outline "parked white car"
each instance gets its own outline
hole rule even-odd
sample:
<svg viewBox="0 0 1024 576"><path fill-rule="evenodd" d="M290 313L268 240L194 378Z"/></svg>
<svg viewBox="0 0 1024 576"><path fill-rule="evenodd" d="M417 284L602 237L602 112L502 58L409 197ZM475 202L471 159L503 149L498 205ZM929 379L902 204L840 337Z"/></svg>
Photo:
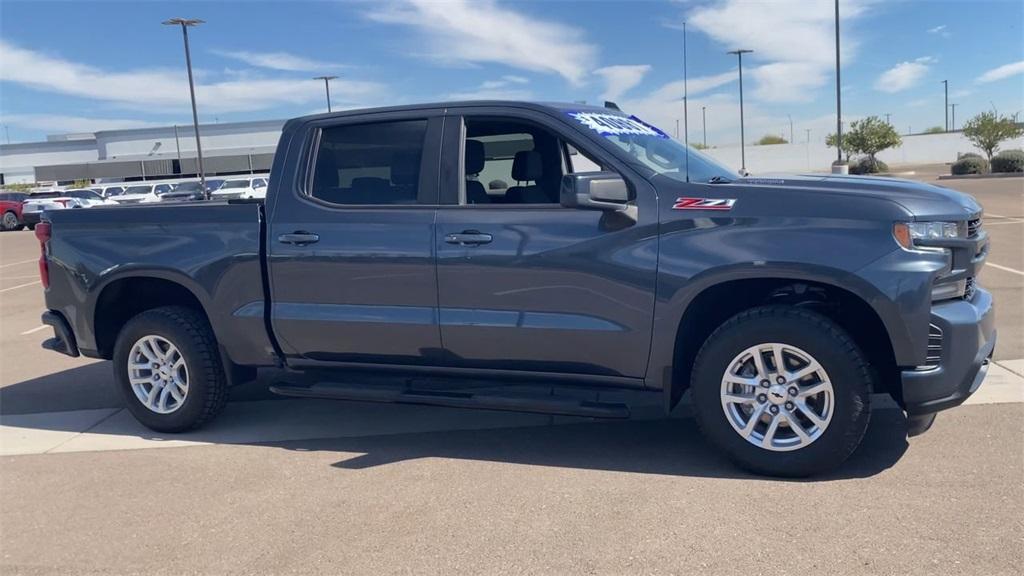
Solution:
<svg viewBox="0 0 1024 576"><path fill-rule="evenodd" d="M40 221L44 211L50 211L84 207L83 202L77 198L65 196L63 191L57 190L33 192L22 204L22 221L29 229L33 229Z"/></svg>
<svg viewBox="0 0 1024 576"><path fill-rule="evenodd" d="M81 203L83 207L89 207L105 205L117 205L117 202L103 198L100 194L90 189L70 189L63 192L64 196L78 199Z"/></svg>
<svg viewBox="0 0 1024 576"><path fill-rule="evenodd" d="M169 191L172 189L172 185L166 183L162 184L136 184L126 186L123 193L112 197L113 200L120 204L128 204L158 202L160 201L160 195Z"/></svg>
<svg viewBox="0 0 1024 576"><path fill-rule="evenodd" d="M251 178L228 179L215 191L211 192L211 199L224 199L243 198L250 199L254 198L263 199L266 197L266 193L268 180L264 177L249 177Z"/></svg>

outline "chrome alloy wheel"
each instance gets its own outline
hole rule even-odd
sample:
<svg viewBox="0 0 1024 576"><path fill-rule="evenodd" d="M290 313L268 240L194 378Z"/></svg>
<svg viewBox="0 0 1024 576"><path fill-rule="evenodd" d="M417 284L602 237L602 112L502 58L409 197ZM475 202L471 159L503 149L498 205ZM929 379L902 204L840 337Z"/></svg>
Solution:
<svg viewBox="0 0 1024 576"><path fill-rule="evenodd" d="M3 214L2 221L3 229L12 230L17 227L18 223L18 219L16 215L12 212L6 212Z"/></svg>
<svg viewBox="0 0 1024 576"><path fill-rule="evenodd" d="M808 353L794 346L780 343L763 343L749 348L737 355L727 367L721 381L721 404L727 418L735 431L752 444L771 451L791 451L806 447L819 438L827 428L834 412L835 398L832 384L824 368Z"/></svg>
<svg viewBox="0 0 1024 576"><path fill-rule="evenodd" d="M131 349L128 358L128 376L133 391L140 402L150 411L160 414L169 414L179 409L184 403L188 393L188 370L183 356L176 346L165 338L154 335L147 335L137 340Z"/></svg>

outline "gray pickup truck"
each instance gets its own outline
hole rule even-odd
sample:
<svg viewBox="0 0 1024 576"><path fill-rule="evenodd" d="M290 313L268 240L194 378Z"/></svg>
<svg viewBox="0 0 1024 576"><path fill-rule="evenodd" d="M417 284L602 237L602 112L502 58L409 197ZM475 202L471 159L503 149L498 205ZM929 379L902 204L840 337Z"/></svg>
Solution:
<svg viewBox="0 0 1024 576"><path fill-rule="evenodd" d="M185 431L209 421L224 408L230 386L253 379L257 367L275 367L274 392L292 396L410 403L616 418L631 415L627 404L601 401L595 390L624 389L661 395L667 411L689 390L699 426L711 442L745 468L772 475L803 476L834 468L855 451L868 425L870 393L889 393L907 413L911 432L926 431L936 412L959 405L980 386L996 341L992 297L974 281L989 251L978 202L954 190L896 179L823 176L741 177L699 152L685 148L658 129L613 107L509 102L466 102L360 110L293 119L283 128L265 201L235 201L54 211L37 228L47 309L43 319L56 333L43 346L66 354L113 360L114 377L135 417L155 431Z"/></svg>

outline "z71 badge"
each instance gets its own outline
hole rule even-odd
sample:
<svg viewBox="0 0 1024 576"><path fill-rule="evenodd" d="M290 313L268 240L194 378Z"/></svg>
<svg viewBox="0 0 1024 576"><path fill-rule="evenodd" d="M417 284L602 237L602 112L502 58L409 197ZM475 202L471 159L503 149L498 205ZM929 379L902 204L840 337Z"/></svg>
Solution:
<svg viewBox="0 0 1024 576"><path fill-rule="evenodd" d="M672 206L674 210L714 210L727 211L732 209L736 202L736 199L695 198L688 198L685 197L677 199L676 203Z"/></svg>

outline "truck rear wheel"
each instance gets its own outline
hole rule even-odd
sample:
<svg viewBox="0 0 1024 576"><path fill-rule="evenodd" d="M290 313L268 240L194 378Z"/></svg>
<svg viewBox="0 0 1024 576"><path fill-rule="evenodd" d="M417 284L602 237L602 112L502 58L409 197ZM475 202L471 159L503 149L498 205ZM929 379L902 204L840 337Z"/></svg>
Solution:
<svg viewBox="0 0 1024 576"><path fill-rule="evenodd" d="M205 317L190 308L170 306L144 311L128 321L117 337L113 359L115 376L129 411L145 426L158 432L181 432L199 427L219 414L226 404L228 386L215 338Z"/></svg>
<svg viewBox="0 0 1024 576"><path fill-rule="evenodd" d="M804 309L781 306L765 306L739 313L717 329L702 346L693 368L691 386L698 425L708 439L742 467L764 475L800 477L826 472L842 464L862 441L870 415L869 401L873 375L864 356L845 330L824 316Z"/></svg>

